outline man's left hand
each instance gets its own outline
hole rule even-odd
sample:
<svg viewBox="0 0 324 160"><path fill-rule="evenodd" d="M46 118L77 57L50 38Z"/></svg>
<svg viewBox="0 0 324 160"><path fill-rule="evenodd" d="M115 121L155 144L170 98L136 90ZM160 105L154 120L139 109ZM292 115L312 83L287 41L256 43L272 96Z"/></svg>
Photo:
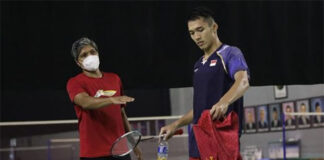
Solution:
<svg viewBox="0 0 324 160"><path fill-rule="evenodd" d="M211 113L212 120L217 120L224 117L227 111L228 107L229 104L225 102L220 101L214 105L213 106L211 110L210 111L210 115Z"/></svg>

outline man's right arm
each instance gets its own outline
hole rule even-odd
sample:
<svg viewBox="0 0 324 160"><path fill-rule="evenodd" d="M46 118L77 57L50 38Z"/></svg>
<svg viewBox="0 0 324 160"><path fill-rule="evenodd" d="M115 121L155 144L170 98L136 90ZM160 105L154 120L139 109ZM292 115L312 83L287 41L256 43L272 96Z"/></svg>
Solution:
<svg viewBox="0 0 324 160"><path fill-rule="evenodd" d="M120 96L104 98L97 98L89 96L86 92L80 92L82 93L78 93L74 98L74 103L80 106L84 109L88 110L101 108L109 105L116 104L125 104L128 102L133 102L134 100L134 98L126 96Z"/></svg>
<svg viewBox="0 0 324 160"><path fill-rule="evenodd" d="M183 126L190 124L193 120L193 110L190 110L190 111L179 119L172 123L166 126L162 127L160 131L160 135L165 134L167 135L163 138L167 140L171 138L174 134L177 129Z"/></svg>

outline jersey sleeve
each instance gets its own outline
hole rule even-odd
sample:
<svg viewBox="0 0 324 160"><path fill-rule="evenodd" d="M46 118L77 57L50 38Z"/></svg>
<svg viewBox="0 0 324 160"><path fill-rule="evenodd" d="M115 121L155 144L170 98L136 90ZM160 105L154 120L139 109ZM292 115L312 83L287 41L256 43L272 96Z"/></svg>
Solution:
<svg viewBox="0 0 324 160"><path fill-rule="evenodd" d="M234 76L237 71L242 71L240 70L247 71L249 77L249 70L247 64L243 55L243 54L239 48L233 47L231 50L227 64L228 66L228 72L231 78L234 80Z"/></svg>
<svg viewBox="0 0 324 160"><path fill-rule="evenodd" d="M78 94L82 92L86 92L80 83L75 79L70 79L67 84L67 88L66 86L68 94L71 101L72 102L74 102L74 97Z"/></svg>

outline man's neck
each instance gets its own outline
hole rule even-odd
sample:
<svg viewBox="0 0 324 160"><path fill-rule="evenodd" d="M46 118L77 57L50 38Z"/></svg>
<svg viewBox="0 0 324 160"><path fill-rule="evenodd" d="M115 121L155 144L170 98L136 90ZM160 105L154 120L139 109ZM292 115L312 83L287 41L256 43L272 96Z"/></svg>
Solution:
<svg viewBox="0 0 324 160"><path fill-rule="evenodd" d="M205 50L204 49L204 54L205 58L207 58L219 48L222 44L222 42L217 38L216 37L215 43L209 48Z"/></svg>
<svg viewBox="0 0 324 160"><path fill-rule="evenodd" d="M89 77L94 78L101 78L102 76L102 74L100 70L99 69L97 70L92 72L84 70L83 71L84 74Z"/></svg>

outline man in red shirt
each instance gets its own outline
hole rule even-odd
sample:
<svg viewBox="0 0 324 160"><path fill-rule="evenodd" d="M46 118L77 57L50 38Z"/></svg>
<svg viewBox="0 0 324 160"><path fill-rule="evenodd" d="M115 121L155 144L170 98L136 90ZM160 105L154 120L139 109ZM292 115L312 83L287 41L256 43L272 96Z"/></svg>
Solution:
<svg viewBox="0 0 324 160"><path fill-rule="evenodd" d="M120 157L113 157L110 152L112 144L118 137L131 130L124 108L125 104L129 102L133 102L134 98L122 95L122 84L118 75L113 73L106 73L99 70L99 59L98 48L94 41L87 38L81 38L73 43L71 51L75 61L82 70L82 72L74 77L70 78L67 84L67 90L70 98L73 103L78 120L80 139L80 160L130 160L130 156ZM140 148L135 148L134 152L138 159L142 159Z"/></svg>

